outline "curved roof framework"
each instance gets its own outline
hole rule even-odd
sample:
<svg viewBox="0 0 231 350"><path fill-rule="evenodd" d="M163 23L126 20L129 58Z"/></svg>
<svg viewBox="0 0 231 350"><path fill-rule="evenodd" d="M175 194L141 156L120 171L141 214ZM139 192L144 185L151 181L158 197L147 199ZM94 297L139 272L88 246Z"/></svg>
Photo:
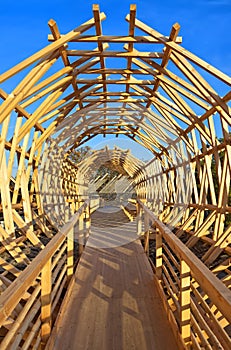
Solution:
<svg viewBox="0 0 231 350"><path fill-rule="evenodd" d="M117 181L120 180L120 187L126 191L127 189L122 186L122 182L127 185L129 181L131 185L129 191L136 187L136 183L138 183L140 176L145 177L143 172L144 162L134 157L129 150L124 150L117 148L111 150L106 147L103 149L89 152L89 155L76 166L68 157L64 162L61 155L57 156L57 149L53 154L49 147L49 152L45 153L40 170L40 194L43 205L43 209L47 214L51 222L57 227L62 227L65 222L65 215L71 215L70 209L67 203L68 199L82 200L89 197L95 197L97 184L97 180L100 188L104 183L107 184L106 173L104 177L97 176L97 170L103 165L107 168L115 170L120 174L119 179L116 175ZM57 208L57 210L51 210L51 206ZM103 186L105 191L107 189Z"/></svg>
<svg viewBox="0 0 231 350"><path fill-rule="evenodd" d="M103 35L102 22L107 17L94 4L93 18L66 34L61 34L55 21L48 21L51 33L48 37L51 43L11 69L0 75L0 95L2 102L0 109L1 135L0 151L1 173L1 195L2 225L0 229L3 248L18 262L28 264L28 259L20 246L15 246L15 231L21 234L20 243L28 239L33 244L43 246L39 237L35 232L48 232L45 217L52 206L57 216L66 208L66 200L78 196L79 187L75 180L78 173L78 167L69 160L70 153L98 135L124 135L140 144L152 152L154 158L133 174L136 190L139 197L145 199L151 209L157 213L164 222L171 222L178 236L186 235L185 242L191 249L202 239L208 250L200 258L209 266L213 263L228 274L230 249L231 217L230 186L231 158L230 118L231 78L181 46L182 39L179 35L180 24L174 24L168 36L162 34L136 19L136 6L132 5L126 19L129 31L122 36ZM45 209L40 191L45 192L48 203ZM217 260L223 250L225 259ZM60 217L60 224L66 218ZM113 164L117 156L113 156Z"/></svg>
<svg viewBox="0 0 231 350"><path fill-rule="evenodd" d="M117 147L112 150L107 147L100 150L91 152L89 156L78 164L78 171L85 177L91 178L95 171L100 168L101 165L105 165L109 167L113 170L115 169L123 175L128 177L132 179L135 178L136 174L144 168L144 162L136 158L131 154L130 150L123 150Z"/></svg>

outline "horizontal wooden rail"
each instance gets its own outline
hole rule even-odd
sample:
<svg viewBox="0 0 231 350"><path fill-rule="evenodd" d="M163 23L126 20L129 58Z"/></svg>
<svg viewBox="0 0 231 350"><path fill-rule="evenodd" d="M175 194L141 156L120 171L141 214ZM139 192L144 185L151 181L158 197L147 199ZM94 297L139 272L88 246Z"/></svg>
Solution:
<svg viewBox="0 0 231 350"><path fill-rule="evenodd" d="M212 344L217 344L214 349L230 349L231 345L231 340L226 328L231 322L231 292L199 259L169 228L158 219L152 211L145 206L140 199L137 199L137 212L144 222L145 232L145 251L148 251L149 241L149 228L155 229L155 273L166 304L166 310L170 311L173 326L175 327L175 331L179 333L186 347L194 349L203 349L205 344L210 349Z"/></svg>
<svg viewBox="0 0 231 350"><path fill-rule="evenodd" d="M70 251L68 240L75 238L69 236L78 220L82 220L82 216L89 205L89 200L84 202L84 203L72 217L59 231L51 240L47 245L20 274L4 292L0 295L0 326L4 326L9 321L7 320L12 318L12 314L19 304L22 299L30 298L30 293L27 292L30 287L34 287L36 284L41 290L41 303L38 304L38 308L41 308L41 340L44 344L47 339L43 331L49 336L51 324L51 316L52 310L57 302L53 299L60 293L59 289L64 286L65 280L67 282L70 274L69 271L74 269L70 266L70 258L72 262L74 253L72 243ZM4 344L0 345L1 349L7 349L7 342L4 338ZM15 335L11 335L6 339L11 338L16 339L17 331ZM64 272L61 271L66 263L66 267ZM52 289L52 284L57 278L57 280ZM63 278L65 273L67 273L67 277Z"/></svg>
<svg viewBox="0 0 231 350"><path fill-rule="evenodd" d="M179 238L174 235L169 228L158 219L151 210L149 210L138 198L138 202L142 208L160 231L167 242L172 249L187 263L190 268L193 275L201 286L215 304L219 303L219 307L222 312L229 322L231 323L231 292L194 254L181 242Z"/></svg>

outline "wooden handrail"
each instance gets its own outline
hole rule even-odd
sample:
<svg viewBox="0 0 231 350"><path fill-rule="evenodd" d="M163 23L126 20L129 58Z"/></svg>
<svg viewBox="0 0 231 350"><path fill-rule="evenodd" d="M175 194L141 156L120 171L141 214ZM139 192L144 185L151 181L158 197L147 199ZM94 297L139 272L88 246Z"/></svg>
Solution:
<svg viewBox="0 0 231 350"><path fill-rule="evenodd" d="M89 200L86 200L85 202L72 217L59 231L51 240L47 245L34 259L28 266L25 270L23 270L20 274L5 291L1 294L0 299L0 327L4 322L8 317L9 317L21 298L22 298L28 288L38 276L48 261L53 255L66 238L68 233L74 226L78 220L80 215L87 206L89 204Z"/></svg>
<svg viewBox="0 0 231 350"><path fill-rule="evenodd" d="M228 321L231 322L231 291L209 270L180 240L177 236L173 234L171 230L155 216L153 212L149 209L137 198L137 202L148 215L151 220L162 233L163 237L176 254L177 253L180 258L185 261L190 268L192 276L193 276L207 294L214 304L219 307L220 310Z"/></svg>

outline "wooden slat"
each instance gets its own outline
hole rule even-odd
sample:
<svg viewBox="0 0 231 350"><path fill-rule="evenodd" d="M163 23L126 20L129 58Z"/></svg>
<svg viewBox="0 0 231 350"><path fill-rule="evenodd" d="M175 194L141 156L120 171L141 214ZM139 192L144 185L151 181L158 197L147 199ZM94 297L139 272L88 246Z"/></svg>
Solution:
<svg viewBox="0 0 231 350"><path fill-rule="evenodd" d="M160 41L156 39L151 36L125 36L99 35L93 35L95 36L87 35L80 35L79 37L72 40L68 40L71 42L94 42L119 43L149 43L151 44L160 43ZM54 38L52 34L48 34L48 40L50 41L54 41ZM182 43L182 37L178 36L176 40L177 43ZM169 40L169 37L165 36L166 40Z"/></svg>
<svg viewBox="0 0 231 350"><path fill-rule="evenodd" d="M138 54L134 51L128 52L124 51L118 52L120 51L103 51L98 53L93 51L81 50L67 50L68 57L69 56L77 56L86 57L84 56L91 57L104 57L123 58L137 58L135 57L141 58L139 57L146 58L152 58L159 59L163 58L163 53L159 52L141 52L140 50Z"/></svg>
<svg viewBox="0 0 231 350"><path fill-rule="evenodd" d="M84 204L76 213L68 223L64 225L60 232L49 242L45 249L40 252L40 253L20 275L20 278L15 280L6 291L0 297L0 324L2 324L5 320L11 313L14 309L25 292L25 285L31 285L37 277L48 260L56 251L65 239L65 236L74 225L78 219L79 215L84 208L88 204Z"/></svg>
<svg viewBox="0 0 231 350"><path fill-rule="evenodd" d="M94 26L94 21L95 20L91 19L68 33L55 42L44 48L33 55L27 59L17 65L0 76L0 83L4 81L19 72L35 62L40 59L50 54L50 53L55 51L61 47L66 43L71 40L72 40L80 35L80 34ZM100 16L101 20L104 20L106 17L104 13L101 13Z"/></svg>
<svg viewBox="0 0 231 350"><path fill-rule="evenodd" d="M51 315L51 296L52 280L51 261L51 257L46 263L42 270L41 277L41 324L42 322L41 331L41 341L42 345L46 343L50 336L51 330L51 324L52 320Z"/></svg>
<svg viewBox="0 0 231 350"><path fill-rule="evenodd" d="M206 62L182 47L171 41L167 41L162 34L148 26L142 22L136 19L135 24L136 27L140 29L157 39L168 47L179 53L207 71L219 79L220 79L231 86L231 78L222 72L215 68L210 65ZM130 21L130 15L126 15L126 20Z"/></svg>
<svg viewBox="0 0 231 350"><path fill-rule="evenodd" d="M168 243L179 255L181 259L185 260L191 270L192 275L193 275L204 290L208 294L215 304L219 301L219 307L225 317L231 322L231 293L209 270L177 237L173 235L171 231L162 223L161 223L149 209L145 208L143 209L149 213L150 218L152 218L156 226L160 229L163 234L165 239Z"/></svg>
<svg viewBox="0 0 231 350"><path fill-rule="evenodd" d="M169 40L170 41L176 42L174 41L176 40L180 29L180 25L177 23L173 25L170 35ZM163 68L165 68L167 66L171 53L171 48L167 47L166 49L165 47L164 55L162 59L161 66ZM155 84L153 88L153 92L157 91L160 84L160 82L157 75L157 79ZM147 104L147 108L149 107L151 103L150 102ZM131 19L130 20L131 22Z"/></svg>

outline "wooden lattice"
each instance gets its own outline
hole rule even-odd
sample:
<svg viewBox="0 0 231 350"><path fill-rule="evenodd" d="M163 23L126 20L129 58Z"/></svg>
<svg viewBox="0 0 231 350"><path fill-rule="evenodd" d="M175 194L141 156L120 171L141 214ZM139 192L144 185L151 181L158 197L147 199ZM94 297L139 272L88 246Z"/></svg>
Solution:
<svg viewBox="0 0 231 350"><path fill-rule="evenodd" d="M125 36L103 35L101 22L107 17L99 11L99 5L93 5L93 18L66 34L61 34L55 21L49 20L50 33L47 37L51 43L22 62L0 75L0 96L1 100L0 113L1 131L0 154L1 223L0 227L2 276L0 289L5 290L10 284L32 260L31 247L35 247L38 252L44 249L46 243L71 216L73 201L83 199L85 182L80 179L78 164L72 163L70 155L97 135L124 135L148 149L153 155L153 159L146 163L141 162L122 150L109 151L104 149L97 153L96 162L103 159L122 174L126 174L132 183L137 194L164 223L170 224L175 234L230 288L231 192L230 180L231 170L231 118L230 114L231 78L183 47L179 24L174 24L168 36L162 34L136 19L136 6L132 5L126 19L129 29ZM85 164L85 173L91 168L90 157ZM111 51L113 44L120 48Z"/></svg>

